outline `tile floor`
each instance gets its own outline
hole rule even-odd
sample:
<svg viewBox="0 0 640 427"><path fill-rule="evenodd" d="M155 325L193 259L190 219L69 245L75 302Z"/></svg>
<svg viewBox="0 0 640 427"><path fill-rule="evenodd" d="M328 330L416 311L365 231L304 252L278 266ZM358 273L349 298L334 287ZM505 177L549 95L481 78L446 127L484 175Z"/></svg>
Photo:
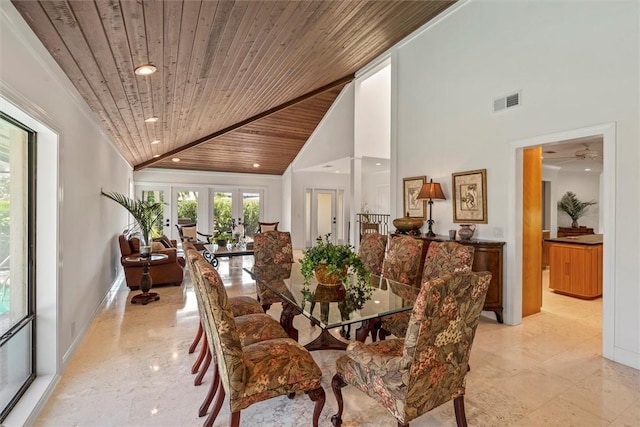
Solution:
<svg viewBox="0 0 640 427"><path fill-rule="evenodd" d="M583 301L545 291L543 312L526 318L518 327L501 325L491 318L482 318L476 335L471 362L472 369L467 376L466 413L470 426L640 426L640 371L601 358L601 300ZM197 306L188 274L182 287L157 287L162 300L143 306L129 304L131 294L124 284L112 290L37 422L37 426L197 426L205 420L197 417L197 410L208 389L211 376L207 375L202 386L194 387L190 368L197 355L186 353L198 325ZM281 397L258 403L241 412L241 426L306 426L311 424L312 402L303 394L292 400ZM344 426L395 426L395 420L371 399L351 387L343 389L345 399ZM234 258L221 261L219 269L230 295L254 295L254 284L241 267L251 265L251 258ZM328 401L321 415L321 425L330 426L330 417L338 409L330 387L335 358L342 352L330 350L311 353L326 374L323 379ZM453 404L447 403L412 422L412 426L455 426ZM299 315L294 323L300 331L300 342L307 342L320 331ZM215 426L228 426L229 412L225 402ZM279 305L274 305L268 313L279 319Z"/></svg>

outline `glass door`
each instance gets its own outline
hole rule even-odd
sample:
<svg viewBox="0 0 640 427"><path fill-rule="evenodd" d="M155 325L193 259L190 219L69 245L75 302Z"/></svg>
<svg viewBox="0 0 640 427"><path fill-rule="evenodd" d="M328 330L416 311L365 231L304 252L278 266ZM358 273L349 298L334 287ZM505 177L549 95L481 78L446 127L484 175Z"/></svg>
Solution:
<svg viewBox="0 0 640 427"><path fill-rule="evenodd" d="M241 191L242 203L242 215L244 227L245 237L251 238L257 232L261 214L261 191Z"/></svg>
<svg viewBox="0 0 640 427"><path fill-rule="evenodd" d="M163 203L164 208L163 217L158 220L153 229L153 235L158 236L163 235L170 236L172 235L171 224L171 207L169 193L170 195L169 187L140 187L137 192L140 199L151 202L158 202Z"/></svg>
<svg viewBox="0 0 640 427"><path fill-rule="evenodd" d="M330 241L337 244L341 244L345 242L344 203L344 195L343 190L319 189L307 190L305 197L306 222L309 232L305 232L307 244L313 246L317 238L330 233Z"/></svg>
<svg viewBox="0 0 640 427"><path fill-rule="evenodd" d="M0 424L35 377L34 331L35 327L35 258L35 163L35 133L0 112Z"/></svg>
<svg viewBox="0 0 640 427"><path fill-rule="evenodd" d="M232 230L233 209L234 205L233 200L233 191L218 191L214 190L213 195L213 227L216 232L231 234Z"/></svg>

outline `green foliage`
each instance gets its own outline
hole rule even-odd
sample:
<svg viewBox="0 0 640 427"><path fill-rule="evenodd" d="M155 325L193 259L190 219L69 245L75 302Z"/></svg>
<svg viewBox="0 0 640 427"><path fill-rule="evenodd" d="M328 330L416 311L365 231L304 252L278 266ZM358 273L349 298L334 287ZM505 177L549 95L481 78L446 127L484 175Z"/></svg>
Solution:
<svg viewBox="0 0 640 427"><path fill-rule="evenodd" d="M216 192L214 196L214 229L221 231L231 231L232 225L232 201L227 193Z"/></svg>
<svg viewBox="0 0 640 427"><path fill-rule="evenodd" d="M306 285L313 275L315 267L321 263L326 264L328 273L333 273L338 274L341 278L343 283L348 283L343 273L345 266L348 272L357 273L357 286L365 288L370 286L370 274L351 246L346 244L340 245L335 245L329 240L330 234L324 236L318 237L315 246L303 252L303 257L300 262L301 264L301 272L305 279Z"/></svg>
<svg viewBox="0 0 640 427"><path fill-rule="evenodd" d="M178 203L178 218L188 218L193 222L197 222L197 201L193 200L183 200Z"/></svg>
<svg viewBox="0 0 640 427"><path fill-rule="evenodd" d="M243 203L243 211L245 231L245 235L250 236L256 233L258 229L259 217L259 209L260 205L258 200L245 200Z"/></svg>
<svg viewBox="0 0 640 427"><path fill-rule="evenodd" d="M585 215L588 207L589 206L597 204L597 202L593 201L585 202L581 202L573 192L569 191L565 193L557 204L558 210L565 212L573 221L577 221L580 218Z"/></svg>
<svg viewBox="0 0 640 427"><path fill-rule="evenodd" d="M136 221L141 231L146 244L150 244L152 230L154 225L163 214L164 208L162 203L137 200L132 199L122 194L115 192L101 193L103 195L119 204L129 211Z"/></svg>

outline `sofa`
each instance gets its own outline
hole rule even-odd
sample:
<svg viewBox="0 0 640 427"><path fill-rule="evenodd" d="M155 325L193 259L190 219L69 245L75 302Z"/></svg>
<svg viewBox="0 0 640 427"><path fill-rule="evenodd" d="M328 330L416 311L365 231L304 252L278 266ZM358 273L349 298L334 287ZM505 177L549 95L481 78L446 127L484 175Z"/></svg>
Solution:
<svg viewBox="0 0 640 427"><path fill-rule="evenodd" d="M152 285L156 286L170 284L178 286L183 282L183 269L186 262L183 253L175 247L175 242L165 238L155 239L152 245L152 252L166 254L169 258L150 262L150 268L149 272L152 279ZM139 284L143 273L144 263L139 261L127 261L127 258L135 257L139 256L140 250L140 239L135 236L129 236L122 234L119 237L119 243L121 254L121 264L124 268L126 283L130 290L139 289Z"/></svg>

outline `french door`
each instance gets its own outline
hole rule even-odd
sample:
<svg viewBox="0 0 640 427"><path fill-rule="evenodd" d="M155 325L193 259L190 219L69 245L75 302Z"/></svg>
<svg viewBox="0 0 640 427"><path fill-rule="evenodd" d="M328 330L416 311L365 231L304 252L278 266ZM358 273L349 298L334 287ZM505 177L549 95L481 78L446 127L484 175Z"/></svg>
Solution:
<svg viewBox="0 0 640 427"><path fill-rule="evenodd" d="M139 186L137 190L139 194L136 196L143 200L154 202L159 202L163 203L164 209L163 216L154 227L154 234L161 235L172 236L174 230L171 229L171 194L169 186L155 186L151 187L143 186Z"/></svg>
<svg viewBox="0 0 640 427"><path fill-rule="evenodd" d="M211 206L212 222L215 230L225 232L233 232L233 227L241 224L244 228L244 232L246 236L251 237L257 230L263 208L262 206L263 190L236 189L211 189Z"/></svg>
<svg viewBox="0 0 640 427"><path fill-rule="evenodd" d="M310 247L314 245L317 238L330 234L329 240L339 245L345 243L344 200L344 194L343 190L331 189L307 189L305 196L306 230L305 234L306 238L306 246Z"/></svg>

